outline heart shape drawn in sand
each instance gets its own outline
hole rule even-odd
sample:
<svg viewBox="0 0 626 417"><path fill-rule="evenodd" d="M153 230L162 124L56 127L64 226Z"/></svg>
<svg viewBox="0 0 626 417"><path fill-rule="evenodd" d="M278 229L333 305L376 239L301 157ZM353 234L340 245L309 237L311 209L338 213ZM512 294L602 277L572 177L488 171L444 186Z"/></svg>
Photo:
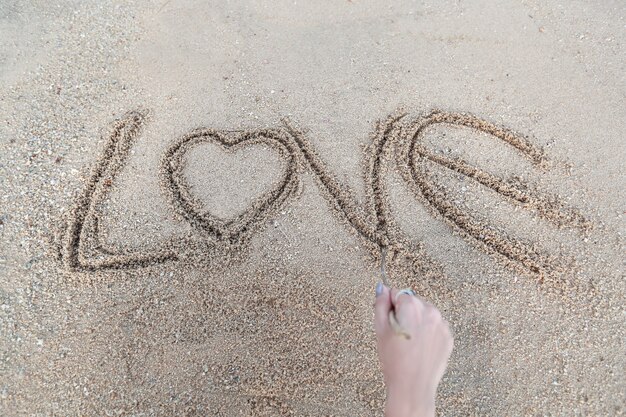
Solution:
<svg viewBox="0 0 626 417"><path fill-rule="evenodd" d="M207 236L220 241L240 242L253 231L253 227L258 224L285 201L297 188L299 183L298 174L297 151L293 148L286 132L276 129L235 132L206 129L198 129L184 136L167 149L162 161L162 176L166 190L175 209L182 216L197 230ZM196 195L192 191L184 176L185 156L192 148L204 143L215 143L229 153L236 152L245 147L258 144L264 144L275 150L286 163L279 182L255 199L243 212L229 219L222 219L213 214L206 208L206 204Z"/></svg>

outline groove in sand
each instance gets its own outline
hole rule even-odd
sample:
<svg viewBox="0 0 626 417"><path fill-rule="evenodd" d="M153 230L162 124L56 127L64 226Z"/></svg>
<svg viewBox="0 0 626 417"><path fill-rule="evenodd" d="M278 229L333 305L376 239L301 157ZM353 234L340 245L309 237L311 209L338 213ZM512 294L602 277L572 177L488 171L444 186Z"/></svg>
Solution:
<svg viewBox="0 0 626 417"><path fill-rule="evenodd" d="M468 114L435 111L426 116L407 122L405 114L395 113L378 123L372 137L372 143L366 152L364 176L368 201L367 207L358 207L351 193L337 181L314 150L304 134L286 120L283 128L240 131L223 131L203 128L194 130L175 141L163 154L160 170L161 184L172 208L191 225L209 247L225 249L223 253L243 248L268 219L294 197L300 185L300 174L306 170L311 171L333 211L343 218L363 240L373 248L390 247L394 252L407 254L419 263L427 260L419 245L410 244L408 237L400 232L392 217L383 177L389 164L394 160L409 189L449 224L462 232L465 237L480 243L479 247L498 256L505 261L541 277L554 271L552 259L527 244L512 238L473 217L453 204L448 196L429 177L424 167L425 162L433 163L472 179L522 207L535 210L538 216L558 225L585 229L589 224L581 215L557 202L540 197L462 160L446 158L430 151L420 143L426 127L437 124L454 125L486 133L504 142L529 159L534 166L541 167L546 160L542 151L523 136ZM105 148L60 234L59 255L66 270L86 272L138 268L179 260L195 247L186 240L163 241L159 249L126 251L103 247L98 231L102 203L106 198L119 172L124 166L144 120L144 114L135 110L115 122ZM205 210L201 201L194 196L184 176L185 156L194 146L212 141L231 153L251 144L263 144L276 151L287 164L279 183L254 201L247 210L230 220L221 220Z"/></svg>

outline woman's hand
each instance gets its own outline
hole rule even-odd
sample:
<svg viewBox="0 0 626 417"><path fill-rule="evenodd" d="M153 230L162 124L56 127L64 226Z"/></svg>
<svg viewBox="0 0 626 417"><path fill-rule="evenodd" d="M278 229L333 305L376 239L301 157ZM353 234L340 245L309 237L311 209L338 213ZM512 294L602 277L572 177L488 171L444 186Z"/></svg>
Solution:
<svg viewBox="0 0 626 417"><path fill-rule="evenodd" d="M425 416L434 416L436 389L444 373L453 345L453 341L448 324L442 317L438 309L414 296L401 293L396 289L391 289L379 283L376 290L375 315L375 327L377 336L378 352L387 390L387 396L385 413L386 417ZM410 336L409 340L396 332L391 326L389 316L391 310L400 325Z"/></svg>

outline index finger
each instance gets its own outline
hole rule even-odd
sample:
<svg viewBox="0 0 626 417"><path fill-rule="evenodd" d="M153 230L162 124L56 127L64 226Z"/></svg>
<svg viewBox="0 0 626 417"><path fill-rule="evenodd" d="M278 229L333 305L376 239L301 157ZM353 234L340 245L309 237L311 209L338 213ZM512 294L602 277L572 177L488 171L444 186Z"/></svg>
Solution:
<svg viewBox="0 0 626 417"><path fill-rule="evenodd" d="M377 335L381 335L387 331L389 327L388 319L387 319L389 311L392 309L392 303L391 296L389 288L381 283L378 284L380 292L377 294L375 304L375 327Z"/></svg>

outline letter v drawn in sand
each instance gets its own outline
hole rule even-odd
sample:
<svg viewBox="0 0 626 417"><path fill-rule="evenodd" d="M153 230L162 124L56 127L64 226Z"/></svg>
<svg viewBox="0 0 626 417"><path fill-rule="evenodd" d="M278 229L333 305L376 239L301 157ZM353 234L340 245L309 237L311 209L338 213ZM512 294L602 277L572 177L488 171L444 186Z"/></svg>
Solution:
<svg viewBox="0 0 626 417"><path fill-rule="evenodd" d="M520 153L537 169L542 169L546 158L542 151L523 136L469 114L437 111L410 120L405 113L396 113L377 123L364 159L367 200L365 207L359 206L349 189L340 184L311 146L304 133L285 120L282 128L238 131L224 131L206 128L196 129L173 142L163 154L160 170L161 185L173 210L192 226L195 237L160 242L159 249L137 250L105 248L98 227L102 213L101 207L127 160L131 149L145 120L144 113L134 111L114 123L103 152L59 235L58 255L67 270L89 272L145 267L185 259L189 251L203 257L219 256L245 248L251 237L260 230L269 218L296 196L301 183L300 175L307 170L312 173L330 207L363 241L375 253L381 249L411 257L419 263L427 257L419 243L415 244L397 227L390 210L390 202L383 177L390 164L395 163L407 187L418 200L429 207L432 214L442 219L466 238L508 265L542 278L555 270L553 258L534 249L532 245L511 237L488 224L475 218L454 203L428 174L424 164L434 164L462 175L496 192L503 198L526 209L531 209L538 216L559 226L586 229L590 224L581 214L557 201L536 195L517 184L512 183L461 160L445 157L428 150L422 139L427 127L440 124L464 128L488 134ZM274 149L285 162L285 168L279 181L264 194L255 200L244 212L232 219L222 220L210 213L193 193L183 173L188 152L202 143L214 143L228 152L235 152L243 147L258 144Z"/></svg>

